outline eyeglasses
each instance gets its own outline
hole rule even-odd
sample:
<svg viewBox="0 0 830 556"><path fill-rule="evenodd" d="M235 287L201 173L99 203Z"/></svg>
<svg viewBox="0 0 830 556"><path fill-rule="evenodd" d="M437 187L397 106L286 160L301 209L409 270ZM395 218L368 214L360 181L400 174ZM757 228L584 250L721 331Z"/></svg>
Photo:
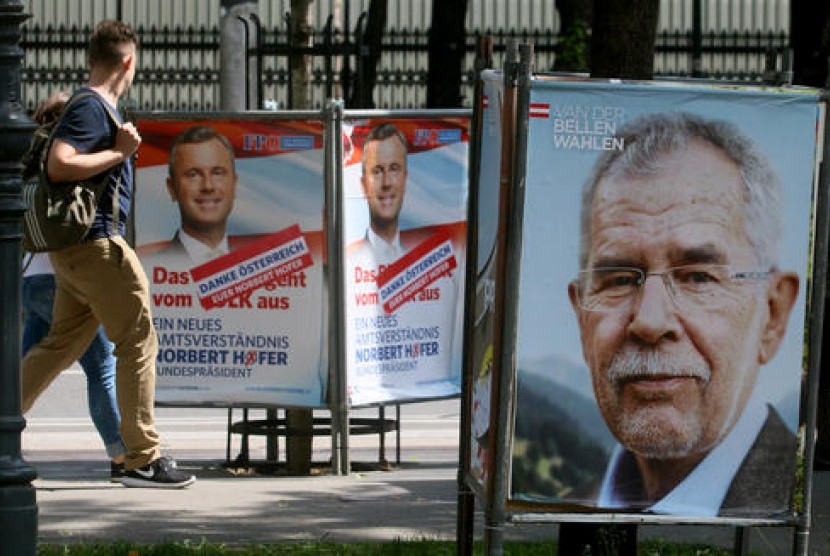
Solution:
<svg viewBox="0 0 830 556"><path fill-rule="evenodd" d="M661 277L676 307L681 310L710 309L721 307L731 299L738 288L744 283L764 281L770 276L771 272L766 271L735 271L730 266L713 264L695 264L670 268L662 272L647 272L639 268L625 267L605 267L579 271L577 286L579 305L583 310L601 312L627 312L632 310L638 301L644 284L649 276L657 276Z"/></svg>

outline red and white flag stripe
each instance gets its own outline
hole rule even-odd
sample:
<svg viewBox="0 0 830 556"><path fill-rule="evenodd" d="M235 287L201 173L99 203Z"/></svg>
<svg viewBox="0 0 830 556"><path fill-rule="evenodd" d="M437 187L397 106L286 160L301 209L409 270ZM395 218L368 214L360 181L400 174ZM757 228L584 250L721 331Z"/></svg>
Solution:
<svg viewBox="0 0 830 556"><path fill-rule="evenodd" d="M529 109L529 116L533 118L549 118L550 114L550 105L547 103L531 103Z"/></svg>

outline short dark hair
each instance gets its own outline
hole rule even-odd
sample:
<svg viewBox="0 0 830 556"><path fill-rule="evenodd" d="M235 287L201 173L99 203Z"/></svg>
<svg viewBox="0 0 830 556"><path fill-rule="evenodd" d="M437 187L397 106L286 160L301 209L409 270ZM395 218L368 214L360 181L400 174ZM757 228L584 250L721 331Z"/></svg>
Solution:
<svg viewBox="0 0 830 556"><path fill-rule="evenodd" d="M408 153L408 142L405 135L394 124L388 123L383 123L373 128L365 138L363 150L363 159L365 164L365 159L366 145L374 141L383 141L392 137L396 137L402 144L406 153ZM362 163L362 168L365 172L365 167Z"/></svg>
<svg viewBox="0 0 830 556"><path fill-rule="evenodd" d="M219 141L228 152L230 156L232 167L235 172L235 155L233 146L228 138L211 127L206 125L195 125L186 129L175 138L171 146L168 162L168 174L171 178L174 177L174 161L176 151L180 145L187 144L201 144L215 139Z"/></svg>
<svg viewBox="0 0 830 556"><path fill-rule="evenodd" d="M121 62L124 53L124 46L130 44L138 46L138 37L130 26L120 21L112 20L102 20L96 26L90 37L88 45L88 58L90 66L101 66L109 68L114 67Z"/></svg>

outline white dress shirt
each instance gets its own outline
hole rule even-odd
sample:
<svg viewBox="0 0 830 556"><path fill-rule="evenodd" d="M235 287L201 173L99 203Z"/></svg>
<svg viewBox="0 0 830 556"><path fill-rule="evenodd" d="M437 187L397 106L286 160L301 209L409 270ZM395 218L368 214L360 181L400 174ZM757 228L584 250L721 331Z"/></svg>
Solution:
<svg viewBox="0 0 830 556"><path fill-rule="evenodd" d="M200 264L226 254L230 251L227 236L226 234L214 249L201 241L189 235L183 230L179 230L178 236L182 244L192 261Z"/></svg>
<svg viewBox="0 0 830 556"><path fill-rule="evenodd" d="M400 233L396 232L392 242L388 242L379 236L370 228L367 228L366 237L370 245L375 256L376 262L380 265L388 265L395 261L406 253L400 242Z"/></svg>
<svg viewBox="0 0 830 556"><path fill-rule="evenodd" d="M716 517L733 479L763 426L767 416L767 410L764 404L752 397L742 415L728 435L699 463L687 477L665 496L645 510L653 513L701 517ZM621 485L636 479L622 470L631 468L633 455L618 444L614 450L603 480L597 504L601 508L625 508L630 507L621 490Z"/></svg>

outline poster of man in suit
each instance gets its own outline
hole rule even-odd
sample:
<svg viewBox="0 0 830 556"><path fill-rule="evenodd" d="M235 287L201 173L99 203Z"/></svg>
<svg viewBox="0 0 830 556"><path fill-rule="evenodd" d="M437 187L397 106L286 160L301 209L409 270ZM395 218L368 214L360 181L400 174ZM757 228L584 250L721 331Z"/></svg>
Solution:
<svg viewBox="0 0 830 556"><path fill-rule="evenodd" d="M511 498L554 504L694 517L771 517L789 512L795 478L806 303L816 165L823 119L814 95L692 86L549 80L532 89L518 325L518 381L511 478Z"/></svg>
<svg viewBox="0 0 830 556"><path fill-rule="evenodd" d="M324 201L323 122L278 120L265 117L219 120L157 117L138 121L144 141L139 154L137 176L136 245L150 281L154 318L159 339L157 401L170 404L241 403L317 407L325 405L327 381L326 290L323 286L323 223Z"/></svg>
<svg viewBox="0 0 830 556"><path fill-rule="evenodd" d="M466 223L466 162L468 138L468 118L396 119L376 118L346 121L346 159L344 163L345 287L347 392L352 405L359 405L454 396L460 393L461 361L461 331Z"/></svg>

